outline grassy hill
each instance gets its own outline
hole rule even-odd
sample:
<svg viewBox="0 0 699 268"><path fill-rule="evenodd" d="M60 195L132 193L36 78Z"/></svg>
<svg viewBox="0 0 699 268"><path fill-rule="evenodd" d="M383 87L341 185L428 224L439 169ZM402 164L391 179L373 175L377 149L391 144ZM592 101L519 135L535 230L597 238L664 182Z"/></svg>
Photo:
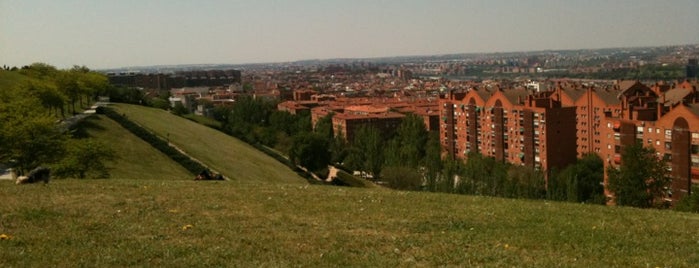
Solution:
<svg viewBox="0 0 699 268"><path fill-rule="evenodd" d="M26 82L31 80L31 79L17 72L8 71L4 70L0 70L0 89L5 89L14 88L21 85Z"/></svg>
<svg viewBox="0 0 699 268"><path fill-rule="evenodd" d="M116 158L114 162L106 163L110 170L110 179L156 179L160 180L183 179L193 179L193 175L181 166L170 159L165 155L152 147L147 143L132 134L114 121L103 115L94 115L81 122L80 126L86 133L90 137L113 149L116 154Z"/></svg>
<svg viewBox="0 0 699 268"><path fill-rule="evenodd" d="M63 180L44 185L15 186L9 182L0 182L0 233L8 235L9 239L0 240L0 267L42 267L91 266L95 267L152 266L179 267L248 266L362 266L385 267L405 266L572 267L691 267L699 263L699 215L666 211L454 195L294 184L243 184L220 181L200 182L185 180Z"/></svg>
<svg viewBox="0 0 699 268"><path fill-rule="evenodd" d="M205 163L213 169L238 182L261 182L306 183L306 181L281 163L239 140L218 131L177 116L163 110L134 105L122 104L115 104L114 107L118 113L124 114L131 120L143 126L169 141L193 157Z"/></svg>

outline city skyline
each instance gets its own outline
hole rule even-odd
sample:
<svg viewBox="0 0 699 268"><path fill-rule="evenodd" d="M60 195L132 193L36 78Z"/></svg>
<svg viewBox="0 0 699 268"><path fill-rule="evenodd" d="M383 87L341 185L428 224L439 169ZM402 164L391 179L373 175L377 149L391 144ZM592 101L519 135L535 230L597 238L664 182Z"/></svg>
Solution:
<svg viewBox="0 0 699 268"><path fill-rule="evenodd" d="M699 43L699 17L694 11L699 10L699 2L695 1L383 1L74 1L20 1L0 0L0 65L19 66L41 61L64 69L75 64L97 69L136 66L190 64L236 64L338 58L362 58L463 53L479 53L679 45Z"/></svg>

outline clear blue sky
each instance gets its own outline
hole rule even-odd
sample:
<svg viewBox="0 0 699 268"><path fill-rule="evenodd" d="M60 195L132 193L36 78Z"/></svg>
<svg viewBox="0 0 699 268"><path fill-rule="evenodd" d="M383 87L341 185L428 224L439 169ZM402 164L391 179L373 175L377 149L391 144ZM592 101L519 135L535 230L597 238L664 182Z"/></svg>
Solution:
<svg viewBox="0 0 699 268"><path fill-rule="evenodd" d="M248 0L244 1L216 0L0 0L0 65L19 66L41 61L64 69L73 65L85 65L91 68L176 64L276 62L310 59L370 57L480 52L490 52L693 44L699 43L699 0L536 0L486 0L482 1L460 0L395 0L391 1L371 0Z"/></svg>

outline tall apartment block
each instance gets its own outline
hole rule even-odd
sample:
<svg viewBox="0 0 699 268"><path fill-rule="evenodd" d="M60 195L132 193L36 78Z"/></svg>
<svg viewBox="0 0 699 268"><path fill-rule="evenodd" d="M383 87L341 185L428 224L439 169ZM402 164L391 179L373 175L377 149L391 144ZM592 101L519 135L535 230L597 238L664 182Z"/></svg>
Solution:
<svg viewBox="0 0 699 268"><path fill-rule="evenodd" d="M467 158L469 152L478 152L502 161L546 171L564 168L587 153L594 153L604 160L605 167L618 167L621 163L621 152L625 146L638 142L657 151L658 156L667 159L673 180L672 187L673 199L677 200L690 192L692 182L699 184L699 99L696 82L685 81L671 85L656 84L649 87L637 81L620 81L611 86L597 88L569 82L558 82L543 91L534 91L523 88L473 88L464 92L452 92L440 100L440 134L443 151L446 155L462 159Z"/></svg>

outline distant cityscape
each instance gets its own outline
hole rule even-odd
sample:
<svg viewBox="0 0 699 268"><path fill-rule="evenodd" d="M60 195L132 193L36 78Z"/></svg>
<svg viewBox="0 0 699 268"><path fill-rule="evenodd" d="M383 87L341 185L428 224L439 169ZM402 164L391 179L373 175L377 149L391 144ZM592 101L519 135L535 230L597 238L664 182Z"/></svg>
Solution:
<svg viewBox="0 0 699 268"><path fill-rule="evenodd" d="M321 118L331 114L334 129L349 141L361 126L372 125L390 136L408 113L422 117L428 130L439 132L443 155L463 159L472 151L495 159L544 171L560 170L585 154L594 153L604 160L605 167L619 167L622 147L637 142L655 148L659 156L667 159L673 176L672 199L676 200L688 194L692 183L699 183L699 96L697 88L699 45L664 47L524 52L356 59L311 60L282 63L231 65L194 65L139 67L104 70L112 84L139 88L151 95L167 95L172 107L179 104L192 112L208 117L217 105L233 105L240 96L249 95L278 102L278 110L296 114L310 114L313 125Z"/></svg>

